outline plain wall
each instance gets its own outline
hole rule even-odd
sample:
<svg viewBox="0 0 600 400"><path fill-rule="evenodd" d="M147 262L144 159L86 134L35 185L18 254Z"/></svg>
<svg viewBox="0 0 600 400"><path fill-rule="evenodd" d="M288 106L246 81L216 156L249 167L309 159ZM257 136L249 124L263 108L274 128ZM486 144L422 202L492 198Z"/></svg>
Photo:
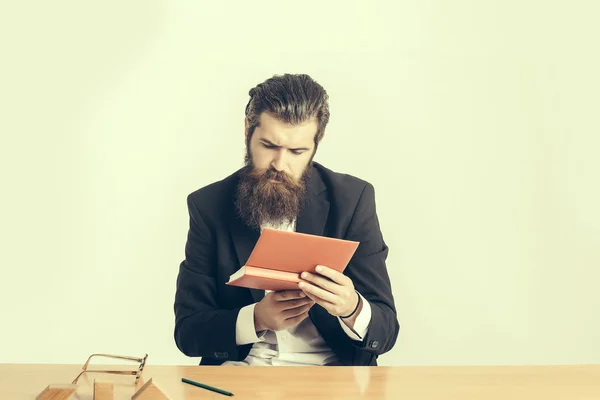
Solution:
<svg viewBox="0 0 600 400"><path fill-rule="evenodd" d="M181 355L173 340L175 279L183 257L188 224L186 194L235 172L244 162L243 113L251 87L277 73L308 73L326 88L330 96L331 121L315 160L332 169L368 179L375 187L378 213L390 251L388 266L402 328L395 349L380 358L380 365L553 364L600 363L600 154L599 3L595 1L301 1L205 2L200 1L9 2L0 9L1 72L0 77L1 189L0 362L45 363L83 363L89 354L99 352L149 356L149 364L196 364L199 360Z"/></svg>

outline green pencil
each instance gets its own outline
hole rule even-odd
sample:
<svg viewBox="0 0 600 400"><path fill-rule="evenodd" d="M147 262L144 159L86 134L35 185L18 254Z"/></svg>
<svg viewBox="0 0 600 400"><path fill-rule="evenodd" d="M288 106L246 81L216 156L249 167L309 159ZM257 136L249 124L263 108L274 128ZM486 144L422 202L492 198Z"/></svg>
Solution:
<svg viewBox="0 0 600 400"><path fill-rule="evenodd" d="M182 378L181 381L199 387L219 393L225 395L230 396L234 396L233 393L207 385L185 378Z"/></svg>

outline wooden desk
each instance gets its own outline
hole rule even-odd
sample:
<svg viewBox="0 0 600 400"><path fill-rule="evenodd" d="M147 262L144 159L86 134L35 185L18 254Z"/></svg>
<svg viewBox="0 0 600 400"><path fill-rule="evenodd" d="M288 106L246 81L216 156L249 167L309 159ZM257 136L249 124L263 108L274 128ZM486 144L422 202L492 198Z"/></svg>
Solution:
<svg viewBox="0 0 600 400"><path fill-rule="evenodd" d="M600 365L580 366L490 367L242 367L156 366L148 365L138 386L150 377L172 400L187 399L213 399L224 400L230 397L204 390L181 382L181 376L233 392L235 399L283 399L287 400L304 399L398 399L443 399L528 400L539 399L600 400ZM48 365L0 364L0 400L32 400L50 383L70 383L80 370L81 365ZM78 382L80 387L72 399L92 400L93 379L114 381L115 386L115 399L128 399L135 391L132 377L90 373L82 376Z"/></svg>

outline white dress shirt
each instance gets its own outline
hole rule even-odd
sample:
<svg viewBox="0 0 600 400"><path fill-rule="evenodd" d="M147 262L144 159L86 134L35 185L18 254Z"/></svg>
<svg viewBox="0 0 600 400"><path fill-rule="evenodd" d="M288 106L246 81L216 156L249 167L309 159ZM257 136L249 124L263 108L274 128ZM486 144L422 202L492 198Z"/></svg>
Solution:
<svg viewBox="0 0 600 400"><path fill-rule="evenodd" d="M254 303L241 308L236 323L236 341L237 345L253 344L248 356L242 361L226 361L221 365L245 366L249 365L272 366L298 366L323 365L338 361L337 357L321 336L309 316L296 325L277 332L268 330L258 336L256 332L254 321ZM371 306L360 294L363 305L362 309L356 318L353 330L346 325L341 318L337 318L345 333L353 340L361 341L368 332L368 327L371 317ZM271 228L291 231L295 231L295 220L289 224L280 226L268 226Z"/></svg>

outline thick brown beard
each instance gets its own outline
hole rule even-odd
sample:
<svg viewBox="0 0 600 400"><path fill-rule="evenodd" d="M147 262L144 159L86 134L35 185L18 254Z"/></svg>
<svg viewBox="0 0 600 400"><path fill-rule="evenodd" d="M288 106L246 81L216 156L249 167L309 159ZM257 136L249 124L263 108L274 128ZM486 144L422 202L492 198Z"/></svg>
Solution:
<svg viewBox="0 0 600 400"><path fill-rule="evenodd" d="M273 169L263 170L255 170L250 156L246 156L246 166L242 169L239 183L237 188L235 204L237 213L248 226L259 230L263 223L278 224L294 221L305 202L307 185L310 176L311 164L310 162L298 183L285 173ZM270 179L278 180L278 183L270 182Z"/></svg>

